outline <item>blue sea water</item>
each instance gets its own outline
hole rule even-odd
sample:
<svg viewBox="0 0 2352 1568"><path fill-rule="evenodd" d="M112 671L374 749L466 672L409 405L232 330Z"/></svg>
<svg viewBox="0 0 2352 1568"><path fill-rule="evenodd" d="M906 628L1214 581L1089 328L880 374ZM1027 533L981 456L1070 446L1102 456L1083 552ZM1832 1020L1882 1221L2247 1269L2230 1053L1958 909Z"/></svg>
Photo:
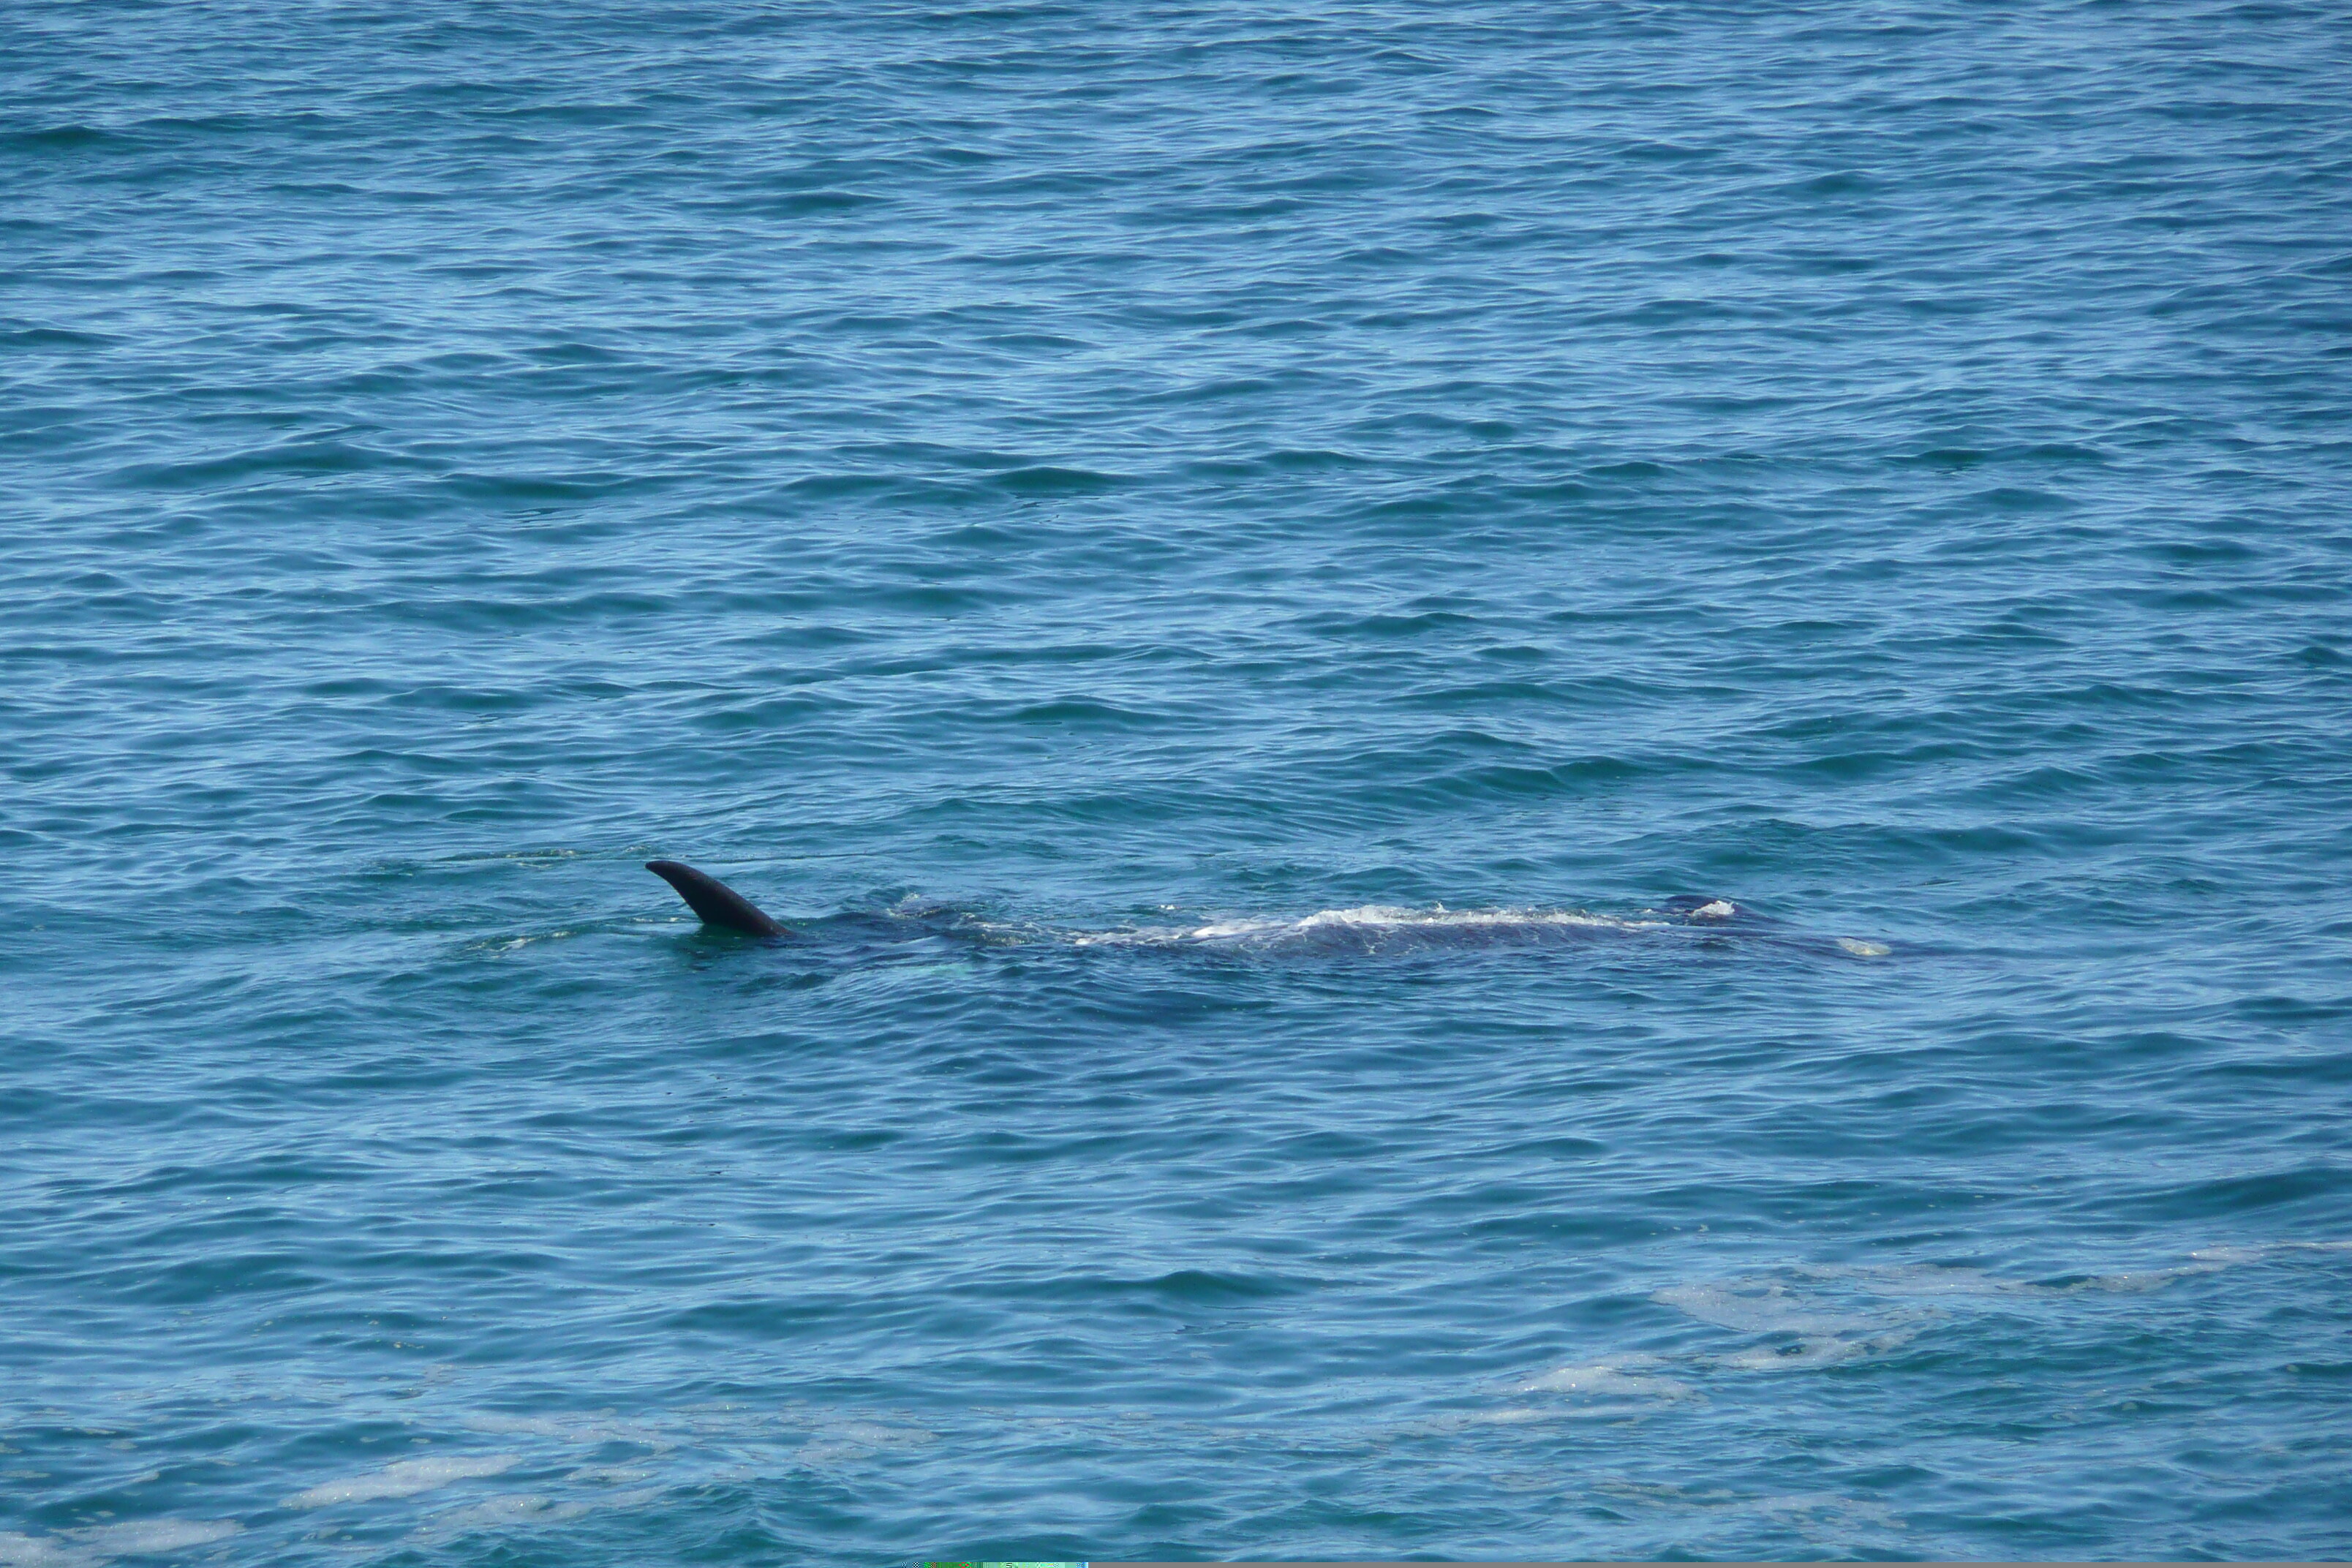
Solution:
<svg viewBox="0 0 2352 1568"><path fill-rule="evenodd" d="M2352 1527L2352 28L2340 6L2278 4L984 5L14 1L0 16L0 1563L900 1563L925 1557L2344 1557ZM778 946L702 931L643 860L702 864L796 927Z"/></svg>

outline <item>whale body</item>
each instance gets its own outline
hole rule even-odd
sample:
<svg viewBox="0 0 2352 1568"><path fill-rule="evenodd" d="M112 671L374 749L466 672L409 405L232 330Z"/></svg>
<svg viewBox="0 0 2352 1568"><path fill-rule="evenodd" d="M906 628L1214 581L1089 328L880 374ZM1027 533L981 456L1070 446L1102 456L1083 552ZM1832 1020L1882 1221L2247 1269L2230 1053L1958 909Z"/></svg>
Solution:
<svg viewBox="0 0 2352 1568"><path fill-rule="evenodd" d="M1111 931L1058 931L980 921L946 906L928 905L824 918L808 934L861 949L931 939L991 945L1042 940L1087 947L1155 948L1230 952L1404 956L1415 952L1574 944L1620 935L1679 931L1708 947L1737 936L1741 942L1864 959L1885 958L1893 951L1886 943L1798 933L1725 899L1684 895L1628 917L1537 909L1452 910L1378 907L1325 910L1303 919L1240 919L1197 926L1131 927ZM798 935L709 874L679 862L656 859L646 868L667 880L706 925L765 941Z"/></svg>

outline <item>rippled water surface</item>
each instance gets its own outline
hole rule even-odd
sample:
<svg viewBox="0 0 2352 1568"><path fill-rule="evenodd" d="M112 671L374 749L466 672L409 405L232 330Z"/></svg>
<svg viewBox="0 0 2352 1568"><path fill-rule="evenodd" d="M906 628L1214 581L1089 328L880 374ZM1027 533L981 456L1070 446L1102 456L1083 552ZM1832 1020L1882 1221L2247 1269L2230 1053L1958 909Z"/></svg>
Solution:
<svg viewBox="0 0 2352 1568"><path fill-rule="evenodd" d="M898 1563L920 1557L2322 1557L2352 1554L2352 30L2339 7L2259 5L1399 6L18 3L0 14L0 1563ZM702 930L642 861L702 864L796 929L773 946Z"/></svg>

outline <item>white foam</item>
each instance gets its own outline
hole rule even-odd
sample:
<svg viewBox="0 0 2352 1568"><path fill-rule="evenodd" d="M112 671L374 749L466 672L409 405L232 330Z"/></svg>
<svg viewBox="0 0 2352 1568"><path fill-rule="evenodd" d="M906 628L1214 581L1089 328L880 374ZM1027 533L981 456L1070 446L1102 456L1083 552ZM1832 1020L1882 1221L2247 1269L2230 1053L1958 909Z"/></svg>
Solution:
<svg viewBox="0 0 2352 1568"><path fill-rule="evenodd" d="M1558 1392L1605 1398L1643 1398L1673 1401L1696 1397L1696 1391L1687 1384L1671 1378L1645 1374L1643 1369L1660 1364L1655 1357L1634 1355L1587 1364L1563 1367L1538 1377L1521 1386L1520 1392Z"/></svg>
<svg viewBox="0 0 2352 1568"><path fill-rule="evenodd" d="M2245 1258L2197 1262L2172 1268L2101 1275L2059 1289L2066 1293L2095 1290L2122 1293L2144 1293L2162 1289L2181 1279L2221 1271L2240 1262L2255 1260Z"/></svg>
<svg viewBox="0 0 2352 1568"><path fill-rule="evenodd" d="M96 1560L90 1552L53 1537L34 1537L15 1532L0 1531L0 1563L14 1568L81 1568Z"/></svg>
<svg viewBox="0 0 2352 1568"><path fill-rule="evenodd" d="M1664 1288L1654 1293L1653 1300L1717 1326L1745 1332L1773 1332L1818 1337L1874 1330L1886 1325L1885 1320L1824 1312L1814 1299L1791 1293L1784 1284L1712 1281Z"/></svg>
<svg viewBox="0 0 2352 1568"><path fill-rule="evenodd" d="M1738 911L1736 906L1728 900L1716 900L1691 910L1690 919L1719 920L1732 918Z"/></svg>
<svg viewBox="0 0 2352 1568"><path fill-rule="evenodd" d="M242 1532L244 1526L232 1521L204 1521L159 1518L77 1531L75 1535L100 1555L160 1555L182 1552L221 1541Z"/></svg>
<svg viewBox="0 0 2352 1568"><path fill-rule="evenodd" d="M1746 1506L1768 1516L1806 1515L1823 1513L1841 1515L1853 1521L1898 1530L1906 1528L1906 1521L1884 1505L1825 1491L1752 1499Z"/></svg>
<svg viewBox="0 0 2352 1568"><path fill-rule="evenodd" d="M2197 1250L2190 1254L2192 1260L2219 1262L2224 1265L2260 1261L2281 1253L2302 1251L2336 1252L2352 1250L2352 1240L2292 1241L2247 1246L2226 1246Z"/></svg>
<svg viewBox="0 0 2352 1568"><path fill-rule="evenodd" d="M420 1458L396 1461L375 1474L320 1485L288 1499L285 1507L311 1508L413 1496L458 1481L501 1474L520 1461L518 1454Z"/></svg>
<svg viewBox="0 0 2352 1568"><path fill-rule="evenodd" d="M2063 1297L2090 1292L2144 1293L2160 1289L2176 1282L2273 1258L2284 1253L2307 1250L2352 1250L2352 1242L2292 1242L2249 1245L2222 1245L2192 1251L2189 1262L2167 1268L2097 1274L2054 1286L1995 1275L1977 1269L1935 1266L1811 1266L1801 1270L1806 1277L1843 1281L1878 1296L1901 1297L2018 1296Z"/></svg>
<svg viewBox="0 0 2352 1568"><path fill-rule="evenodd" d="M488 1435L535 1436L584 1446L621 1441L662 1451L674 1447L676 1441L652 1427L633 1423L592 1418L509 1415L493 1413L479 1413L464 1417L461 1424L469 1430Z"/></svg>
<svg viewBox="0 0 2352 1568"><path fill-rule="evenodd" d="M1910 1298L1977 1297L2030 1294L2044 1289L2028 1282L1992 1274L1981 1269L1934 1265L1896 1265L1865 1266L1806 1266L1799 1271L1809 1278L1851 1282L1874 1295Z"/></svg>
<svg viewBox="0 0 2352 1568"><path fill-rule="evenodd" d="M1843 952L1857 958L1869 959L1888 956L1892 950L1886 944L1857 939L1839 938L1835 944Z"/></svg>
<svg viewBox="0 0 2352 1568"><path fill-rule="evenodd" d="M578 1518L593 1510L594 1505L582 1500L557 1504L547 1497L535 1494L506 1494L455 1510L436 1519L435 1525L442 1529L467 1529L558 1522Z"/></svg>
<svg viewBox="0 0 2352 1568"><path fill-rule="evenodd" d="M570 939L581 934L575 931L564 930L523 936L500 942L494 941L478 943L469 950L497 953L515 952L537 943Z"/></svg>
<svg viewBox="0 0 2352 1568"><path fill-rule="evenodd" d="M2029 1297L2059 1298L2094 1292L2145 1294L2187 1279L2300 1252L2352 1251L2352 1240L2218 1245L2191 1252L2188 1262L2165 1268L2097 1274L2054 1285L2006 1277L1974 1268L1932 1265L1811 1265L1793 1268L1804 1278L1841 1283L1874 1296L1889 1298ZM1802 1321L1801 1297L1789 1294L1786 1286L1720 1281L1659 1291L1654 1299L1725 1327L1763 1329L1769 1317L1780 1316L1778 1325L1801 1331L1813 1325Z"/></svg>
<svg viewBox="0 0 2352 1568"><path fill-rule="evenodd" d="M1672 1361L1638 1353L1559 1368L1516 1387L1518 1394L1547 1392L1583 1395L1591 1406L1585 1414L1628 1413L1624 1401L1703 1399L1692 1384L1653 1370L1675 1364L1704 1371L1743 1373L1818 1370L1894 1351L1916 1339L1924 1324L1947 1315L1937 1307L1888 1304L1882 1299L2035 1298L2055 1301L2090 1292L2147 1292L2185 1279L2294 1254L2352 1252L2352 1240L2314 1240L2212 1247L2196 1251L2188 1263L2174 1268L2092 1276L2063 1284L2042 1284L1972 1268L1929 1265L1790 1265L1778 1271L1782 1277L1702 1280L1659 1289L1651 1299L1718 1328L1766 1337L1768 1342L1719 1354L1688 1353ZM1877 1308L1831 1301L1803 1287L1811 1279L1846 1294L1883 1300ZM1515 1409L1480 1419L1524 1419Z"/></svg>
<svg viewBox="0 0 2352 1568"><path fill-rule="evenodd" d="M1776 1372L1820 1369L1895 1349L1914 1337L1916 1330L1904 1329L1857 1339L1831 1335L1801 1337L1793 1346L1760 1347L1716 1358L1716 1365L1739 1371Z"/></svg>
<svg viewBox="0 0 2352 1568"><path fill-rule="evenodd" d="M1188 927L1139 927L1116 931L1084 933L1071 939L1077 945L1119 944L1166 945L1191 942L1267 942L1339 932L1376 933L1399 930L1579 928L1630 930L1650 929L1664 922L1632 921L1578 911L1518 909L1457 910L1437 905L1425 908L1365 905L1320 910L1300 919L1237 918Z"/></svg>
<svg viewBox="0 0 2352 1568"><path fill-rule="evenodd" d="M936 1441L936 1434L917 1428L895 1427L869 1422L847 1422L829 1425L819 1431L795 1453L795 1458L804 1463L821 1463L837 1459L864 1458L880 1449L915 1447Z"/></svg>
<svg viewBox="0 0 2352 1568"><path fill-rule="evenodd" d="M1827 1310L1822 1302L1777 1281L1719 1280L1669 1287L1654 1293L1653 1299L1704 1321L1740 1332L1769 1335L1783 1342L1761 1345L1710 1358L1713 1366L1737 1372L1782 1372L1817 1369L1889 1351L1907 1342L1917 1331L1904 1324L1916 1313L1868 1313Z"/></svg>
<svg viewBox="0 0 2352 1568"><path fill-rule="evenodd" d="M2190 1257L2193 1261L2209 1262L2220 1267L2261 1261L2273 1248L2255 1246L2222 1246L2192 1251Z"/></svg>
<svg viewBox="0 0 2352 1568"><path fill-rule="evenodd" d="M176 1554L242 1533L244 1526L231 1521L196 1521L166 1517L74 1530L57 1536L37 1537L0 1531L0 1563L9 1568L96 1568L120 1556L152 1557Z"/></svg>

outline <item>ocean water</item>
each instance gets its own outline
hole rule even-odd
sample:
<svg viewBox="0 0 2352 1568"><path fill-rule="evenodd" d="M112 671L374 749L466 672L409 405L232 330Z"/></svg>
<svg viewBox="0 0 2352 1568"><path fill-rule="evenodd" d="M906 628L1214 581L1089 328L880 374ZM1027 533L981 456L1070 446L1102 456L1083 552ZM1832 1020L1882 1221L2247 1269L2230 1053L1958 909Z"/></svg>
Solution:
<svg viewBox="0 0 2352 1568"><path fill-rule="evenodd" d="M13 2L0 40L0 1564L903 1563L928 1557L2344 1557L2352 1525L2352 26L2325 4L1000 5ZM703 865L795 928L774 945L703 931L642 861Z"/></svg>

